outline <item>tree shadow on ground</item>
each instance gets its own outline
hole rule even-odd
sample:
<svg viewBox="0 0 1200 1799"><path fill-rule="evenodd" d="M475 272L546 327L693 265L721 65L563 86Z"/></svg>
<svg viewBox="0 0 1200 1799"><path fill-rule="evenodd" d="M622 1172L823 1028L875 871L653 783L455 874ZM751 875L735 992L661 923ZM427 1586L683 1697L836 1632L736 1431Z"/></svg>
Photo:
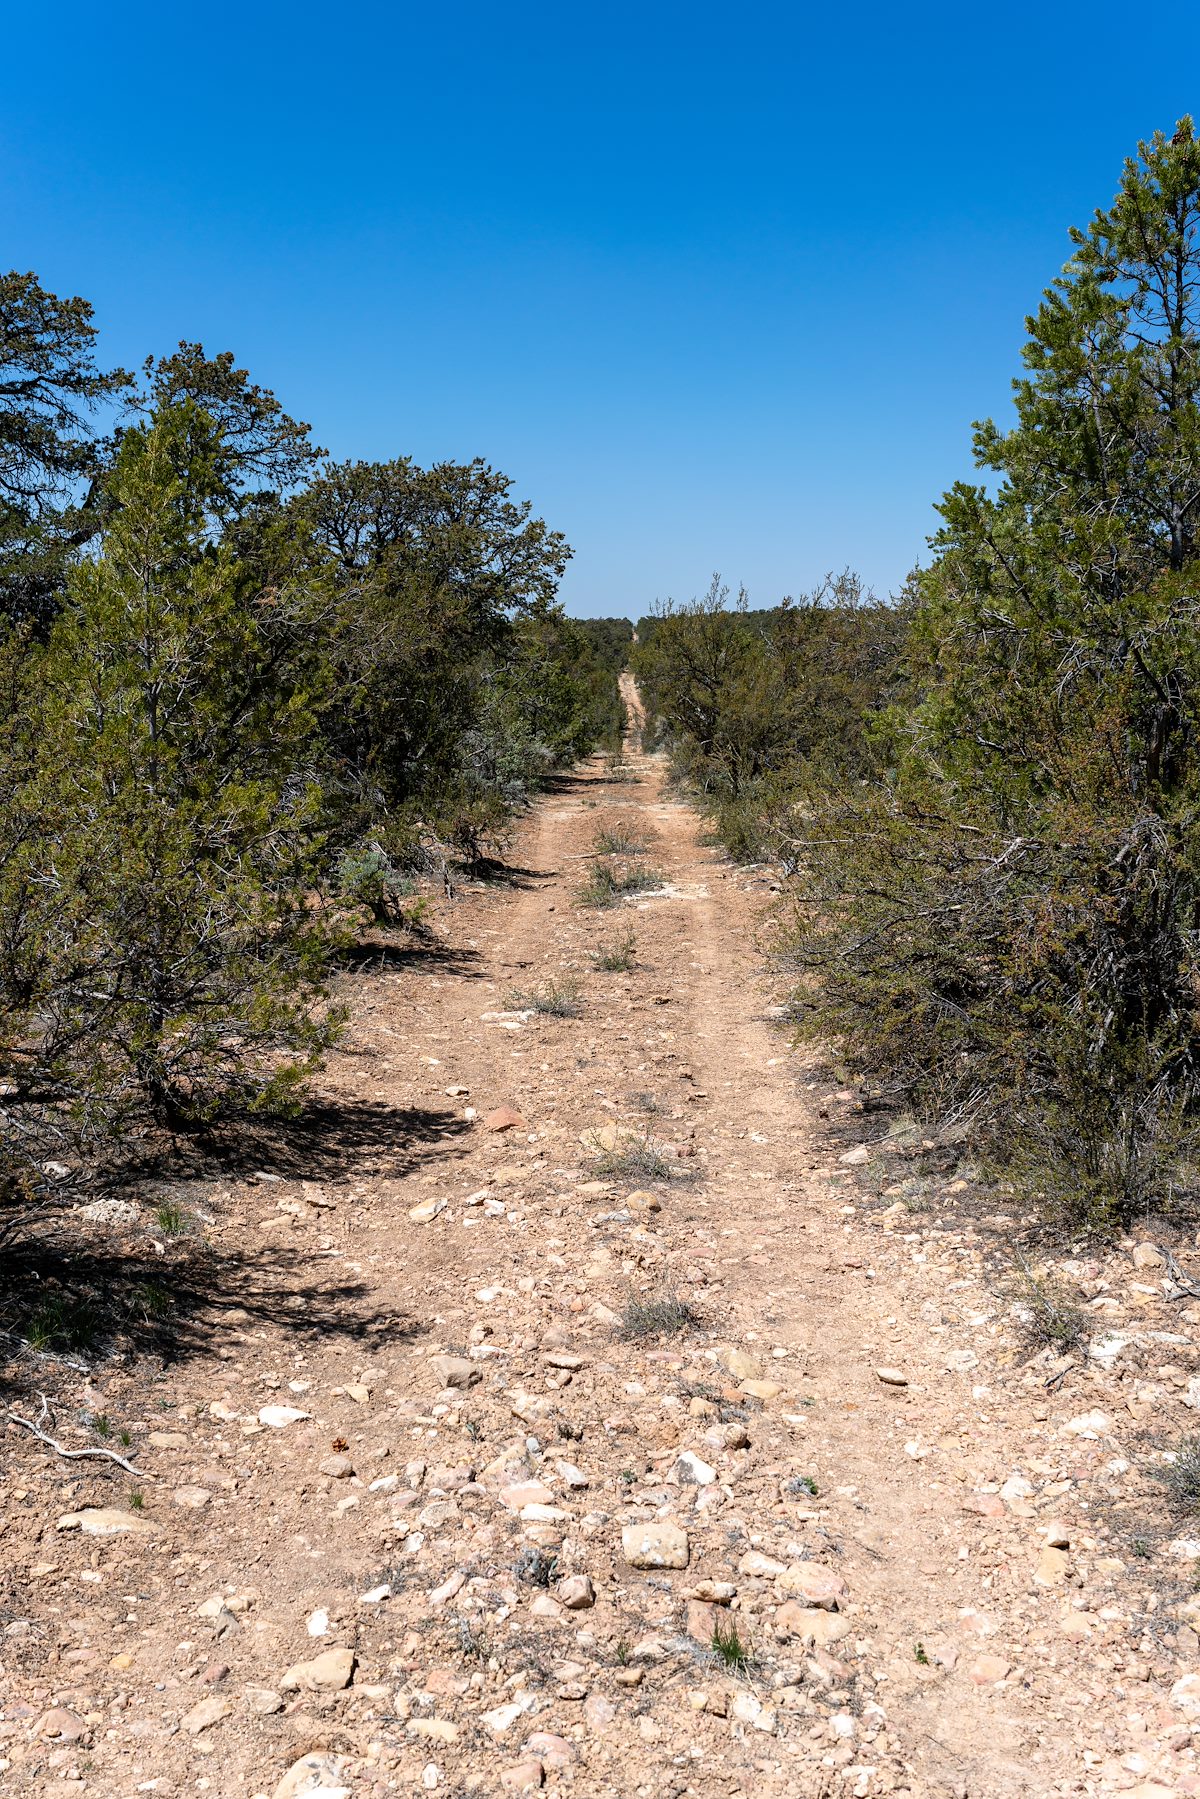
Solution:
<svg viewBox="0 0 1200 1799"><path fill-rule="evenodd" d="M148 1356L164 1366L212 1353L214 1339L233 1325L271 1325L302 1341L336 1340L366 1346L373 1352L411 1337L418 1326L411 1316L381 1307L370 1284L313 1259L311 1252L276 1244L213 1241L190 1235L162 1244L142 1229L97 1229L68 1214L50 1217L8 1243L0 1267L0 1345L12 1358L0 1370L0 1390L27 1391L53 1382L55 1362L83 1369L117 1355L124 1361Z"/></svg>
<svg viewBox="0 0 1200 1799"><path fill-rule="evenodd" d="M209 1139L207 1146L207 1171L235 1177L264 1172L288 1179L344 1181L369 1178L398 1179L455 1151L472 1132L472 1125L453 1109L405 1108L370 1100L346 1101L310 1099L295 1118L243 1123Z"/></svg>
<svg viewBox="0 0 1200 1799"><path fill-rule="evenodd" d="M486 972L479 951L468 947L455 947L432 938L401 942L383 942L364 940L343 951L338 958L339 967L345 972L366 974L390 971L433 972L469 979L483 978Z"/></svg>

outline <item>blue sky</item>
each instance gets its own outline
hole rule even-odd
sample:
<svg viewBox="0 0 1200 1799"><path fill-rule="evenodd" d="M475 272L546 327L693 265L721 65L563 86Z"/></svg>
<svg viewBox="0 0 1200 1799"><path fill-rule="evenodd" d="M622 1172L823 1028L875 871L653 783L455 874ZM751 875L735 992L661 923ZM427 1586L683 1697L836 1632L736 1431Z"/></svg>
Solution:
<svg viewBox="0 0 1200 1799"><path fill-rule="evenodd" d="M6 21L7 95L0 121L0 259L94 303L108 359L133 364L185 337L230 350L338 455L488 458L575 547L562 598L575 613L636 613L705 588L714 568L766 605L849 563L887 592L922 553L938 493L971 470L970 420L1005 409L1026 315L1067 254L1066 228L1108 200L1135 140L1200 106L1200 9L1166 0L1151 16L1104 4L1022 9L633 5L595 7L215 4L193 9L64 1L47 21L27 6Z"/></svg>

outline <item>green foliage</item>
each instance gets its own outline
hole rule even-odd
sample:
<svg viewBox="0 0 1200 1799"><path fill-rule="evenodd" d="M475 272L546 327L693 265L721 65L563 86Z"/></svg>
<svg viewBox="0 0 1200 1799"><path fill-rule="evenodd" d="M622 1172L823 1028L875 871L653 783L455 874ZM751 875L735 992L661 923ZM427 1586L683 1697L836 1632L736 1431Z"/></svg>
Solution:
<svg viewBox="0 0 1200 1799"><path fill-rule="evenodd" d="M964 1117L1020 1186L1074 1219L1107 1227L1195 1187L1200 1059L1196 1014L1200 685L1194 498L1200 486L1200 148L1187 119L1170 141L1159 134L1126 164L1116 201L1073 236L1074 254L1030 321L1013 429L979 425L975 452L992 485L959 484L945 498L933 565L918 581L908 672L920 702L887 718L876 735L878 771L872 785L811 796L796 834L797 916L792 949L810 975L809 1028L838 1035L861 1071L929 1113Z"/></svg>
<svg viewBox="0 0 1200 1799"><path fill-rule="evenodd" d="M786 846L798 788L817 770L829 777L861 776L875 765L865 725L896 687L906 608L881 605L849 571L826 580L815 594L768 611L751 611L744 589L731 609L728 590L716 575L706 596L680 608L669 603L657 618L640 621L633 659L654 737L666 736L676 773L712 815L719 839L738 860L758 861Z"/></svg>
<svg viewBox="0 0 1200 1799"><path fill-rule="evenodd" d="M736 1619L720 1617L714 1627L711 1643L711 1650L717 1661L732 1673L745 1674L752 1664L754 1659L750 1646L742 1640Z"/></svg>
<svg viewBox="0 0 1200 1799"><path fill-rule="evenodd" d="M640 866L619 868L606 858L596 862L588 879L577 892L577 900L580 905L594 909L606 909L630 894L658 889L662 883L662 875L657 871Z"/></svg>
<svg viewBox="0 0 1200 1799"><path fill-rule="evenodd" d="M636 954L636 936L631 929L620 937L598 947L591 956L594 968L603 972L627 972L635 966Z"/></svg>
<svg viewBox="0 0 1200 1799"><path fill-rule="evenodd" d="M547 983L535 990L514 990L507 996L506 1003L513 1011L528 1011L542 1015L565 1018L580 1016L582 1009L579 982L569 979L558 982Z"/></svg>

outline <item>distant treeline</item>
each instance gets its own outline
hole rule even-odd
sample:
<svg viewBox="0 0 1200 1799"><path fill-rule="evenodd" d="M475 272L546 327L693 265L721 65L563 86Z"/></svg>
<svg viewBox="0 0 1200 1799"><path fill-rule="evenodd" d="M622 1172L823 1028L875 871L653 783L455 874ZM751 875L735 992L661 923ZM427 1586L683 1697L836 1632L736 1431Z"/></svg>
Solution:
<svg viewBox="0 0 1200 1799"><path fill-rule="evenodd" d="M957 484L944 498L931 561L892 604L880 605L845 576L806 601L761 614L727 606L722 592L640 624L635 665L656 720L734 854L778 857L790 874L783 946L802 974L797 1003L808 1034L838 1043L873 1093L968 1135L1007 1182L1042 1199L1071 1227L1124 1225L1147 1207L1192 1204L1200 1191L1200 148L1190 118L1169 139L1159 133L1126 163L1116 200L1073 236L1073 255L1030 319L1012 426L977 425L974 452L987 482Z"/></svg>
<svg viewBox="0 0 1200 1799"><path fill-rule="evenodd" d="M566 620L554 596L570 549L482 459L423 468L410 459L331 462L280 402L233 361L190 342L133 374L100 366L90 306L48 293L31 274L0 276L0 1176L37 1182L42 1164L92 1154L141 1128L191 1130L231 1111L284 1105L340 1027L327 982L340 954L364 924L402 922L414 873L483 865L512 814L550 771L622 732L614 631Z"/></svg>

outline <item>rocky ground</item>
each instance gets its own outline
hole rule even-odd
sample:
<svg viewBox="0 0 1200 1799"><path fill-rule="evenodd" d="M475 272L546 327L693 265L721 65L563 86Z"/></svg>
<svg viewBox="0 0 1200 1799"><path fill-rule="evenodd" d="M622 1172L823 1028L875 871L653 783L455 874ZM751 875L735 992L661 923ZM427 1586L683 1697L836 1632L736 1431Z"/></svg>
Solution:
<svg viewBox="0 0 1200 1799"><path fill-rule="evenodd" d="M1104 1253L1062 1243L1028 1255L1056 1266L1055 1304L1076 1307L1087 1337L1067 1350L1036 1335L1039 1294L1013 1274L1013 1244L1028 1228L936 1144L793 1053L756 939L771 882L725 864L651 758L587 766L541 801L514 845L512 881L470 888L435 908L427 941L379 946L345 981L353 1028L321 1081L311 1125L236 1173L207 1171L77 1222L127 1253L203 1271L163 1315L159 1351L74 1366L25 1354L8 1371L0 1622L0 1771L12 1795L487 1795L563 1788L584 1795L933 1795L1200 1794L1199 1544L1160 1478L1200 1402L1200 1260L1189 1237L1148 1232ZM578 905L600 830L642 837L646 853L616 860L661 876L604 911ZM11 1416L39 1422L38 1388L53 1402L40 1427L64 1448L108 1447L127 1461L64 1459ZM595 967L632 932L630 968Z"/></svg>

